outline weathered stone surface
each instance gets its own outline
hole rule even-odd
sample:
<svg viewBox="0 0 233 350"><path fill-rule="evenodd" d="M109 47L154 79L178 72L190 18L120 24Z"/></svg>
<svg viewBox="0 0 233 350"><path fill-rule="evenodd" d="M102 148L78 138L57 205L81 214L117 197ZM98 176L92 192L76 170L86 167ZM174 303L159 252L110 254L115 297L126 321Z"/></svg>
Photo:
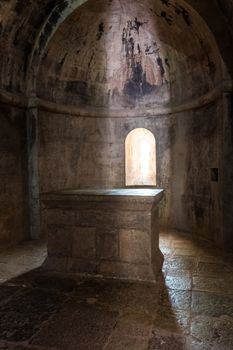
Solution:
<svg viewBox="0 0 233 350"><path fill-rule="evenodd" d="M190 330L189 328L190 326L190 322L191 316L189 311L177 310L173 308L160 306L157 311L156 316L154 322L154 329L156 329L158 333L160 331L158 330L181 334L189 334Z"/></svg>
<svg viewBox="0 0 233 350"><path fill-rule="evenodd" d="M67 258L67 264L63 266L63 268L62 272L78 273L89 274L97 274L98 270L98 266L97 261L89 258L90 259L77 258L69 257L71 258ZM56 266L55 266L53 268L56 272ZM46 266L44 266L45 268L46 270Z"/></svg>
<svg viewBox="0 0 233 350"><path fill-rule="evenodd" d="M134 108L143 106L154 107L163 104L171 103L177 105L182 101L201 96L212 88L219 74L217 50L212 43L211 36L204 22L196 14L191 7L187 8L185 3L168 6L161 1L157 1L156 5L150 0L146 0L142 11L140 4L136 2L132 7L130 3L124 2L124 11L122 12L118 1L113 1L110 8L107 1L98 2L90 1L77 10L60 26L49 44L47 55L43 57L39 72L40 78L37 82L37 91L40 98L66 103L67 100L72 105L90 106L112 108ZM192 41L194 45L182 47L182 42ZM79 25L79 36L74 35L77 21ZM87 33L85 29L88 23L92 23L91 29ZM185 28L185 33L180 34L179 29L180 25ZM174 47L178 48L183 54L176 55ZM63 51L57 45L58 41L63 43ZM68 45L66 40L68 32L71 37ZM185 13L185 21L180 9L180 5ZM203 44L199 49L198 43L202 40ZM210 62L208 62L206 52L207 48ZM181 80L183 89L179 88ZM46 75L49 68L50 76ZM54 86L53 91L48 87ZM66 71L66 80L63 76ZM103 52L107 53L107 59ZM174 78L178 75L179 79Z"/></svg>
<svg viewBox="0 0 233 350"><path fill-rule="evenodd" d="M159 302L160 305L165 306L171 307L175 309L182 310L189 310L191 301L191 292L187 291L177 291L165 289L161 291L161 294Z"/></svg>
<svg viewBox="0 0 233 350"><path fill-rule="evenodd" d="M232 170L230 165L232 157L232 98L230 77L223 62L232 74L232 20L231 16L232 0L205 1L197 0L158 1L145 0L143 8L140 1L123 3L124 12L117 1L91 1L72 2L68 0L58 4L53 0L31 0L27 7L21 6L19 1L10 0L1 2L0 34L1 38L0 82L1 126L3 133L1 140L1 178L3 199L0 204L1 210L1 241L18 241L27 237L27 189L25 137L26 122L17 122L17 113L23 119L33 108L38 116L39 131L34 124L28 134L29 168L38 180L31 189L38 188L42 191L67 187L112 187L123 186L125 182L124 161L124 142L127 135L133 128L142 127L148 128L155 136L157 146L157 184L167 190L166 199L162 213L164 224L194 233L232 250L231 230L232 224ZM39 162L36 154L30 160L30 149L39 149ZM32 196L33 202L38 204L38 196ZM6 116L11 120L6 127ZM30 203L32 212L35 207ZM39 163L39 175L36 171Z"/></svg>
<svg viewBox="0 0 233 350"><path fill-rule="evenodd" d="M66 306L66 307L57 314L56 319L52 319L47 325L45 329L42 329L33 341L33 344L48 347L55 347L61 349L77 349L77 345L81 349L88 349L102 350L103 347L112 331L116 323L117 316L117 312L104 311L104 309L99 310L93 307L81 304L71 303Z"/></svg>
<svg viewBox="0 0 233 350"><path fill-rule="evenodd" d="M42 215L46 215L46 219L45 220L47 224L53 224L55 220L58 225L69 225L74 226L76 223L76 218L75 213L74 213L69 210L66 210L57 209L53 210L48 210Z"/></svg>
<svg viewBox="0 0 233 350"><path fill-rule="evenodd" d="M119 233L120 256L120 260L131 263L135 263L148 264L151 258L151 252L150 233L145 231L133 230L128 230L120 230Z"/></svg>
<svg viewBox="0 0 233 350"><path fill-rule="evenodd" d="M233 207L232 124L233 20L233 0L189 0L101 1L66 1L42 0L3 0L0 4L0 167L0 247L20 241L28 237L28 211L35 209L27 199L36 192L28 193L28 185L27 168L37 172L35 164L39 162L39 177L34 185L42 192L68 187L121 187L125 185L124 144L126 136L133 128L144 127L155 134L157 149L157 185L167 190L161 213L163 225L191 232L194 236L214 242L225 249L233 250L232 229ZM192 350L232 350L232 330L231 269L208 247L193 246L175 237L173 244L164 245L164 253L172 258L165 261L164 269L166 276L163 287L167 294L162 296L165 308L192 313L194 337L191 346ZM3 324L10 324L8 337L27 340L42 324L43 316L33 312L24 317L20 314L1 315ZM0 284L38 264L42 259L25 255L8 264L15 254L9 257L3 256L0 265ZM123 303L119 306L108 289L113 308L127 308L146 313L154 313L155 305L138 298L132 299L133 292L119 298ZM83 270L98 272L99 265L92 260L88 267L76 257L71 261L64 256L50 259L50 268L76 270L76 265ZM32 109L38 110L39 131L33 126L26 141L25 115ZM63 214L58 210L55 216L58 225L80 226L77 216ZM1 342L0 348L38 349L37 346ZM137 218L146 229L144 217L138 212L127 219L133 230ZM140 342L125 336L122 347L138 347ZM115 245L109 254L105 251L101 259L107 256L111 261L119 256ZM169 345L171 335L161 334L160 340L155 337L154 342L159 348L161 339ZM30 147L39 149L39 158L30 159ZM103 304L98 304L98 294L88 299L101 309ZM57 255L62 256L62 238L57 243ZM5 305L7 289L3 289L1 305ZM193 300L189 299L190 277L192 281ZM42 288L52 290L50 283L41 282ZM69 287L61 287L60 293L70 293ZM82 226L87 227L86 216L82 213ZM23 289L27 281L22 277L19 286ZM22 336L22 324L26 324L25 332ZM141 340L141 350L147 341ZM101 230L101 216L97 219ZM145 298L145 290L139 291ZM59 283L54 282L57 291ZM27 302L33 304L33 298ZM122 223L118 221L119 230Z"/></svg>
<svg viewBox="0 0 233 350"><path fill-rule="evenodd" d="M156 138L157 152L157 182L158 186L166 189L161 212L161 221L164 227L168 226L187 231L211 241L216 240L219 234L219 187L210 186L208 170L213 162L218 163L218 117L221 113L219 101L207 107L200 109L198 117L191 111L170 116L157 117L153 118L111 117L107 119L99 118L77 118L68 114L61 119L59 115L48 112L40 112L39 123L41 138L39 157L40 171L40 186L42 192L55 191L65 187L70 188L74 187L81 188L120 188L125 186L124 152L125 140L129 132L134 128L143 127L151 131ZM145 218L138 211L137 215L132 215L128 218L122 213L124 220L128 220L131 226L135 229L135 220L140 217L140 221L144 227ZM206 177L203 195L199 188L200 178L204 166ZM177 247L177 254L183 254L190 255L190 249L185 252ZM82 212L80 220L85 225L86 215ZM101 217L96 216L91 223L99 220L101 226ZM204 153L199 150L208 147L209 151ZM63 159L59 156L64 153L68 156ZM179 188L186 193L181 195ZM209 141L204 137L207 133ZM193 163L189 163L188 159L192 159ZM53 175L56 170L56 179ZM206 125L201 121L206 120ZM198 159L201 153L202 159ZM122 222L118 222L119 228ZM192 255L196 253L194 248ZM69 170L69 177L66 176Z"/></svg>
<svg viewBox="0 0 233 350"><path fill-rule="evenodd" d="M17 286L1 286L0 291L0 305L6 302L8 298L9 298L19 290L19 287Z"/></svg>
<svg viewBox="0 0 233 350"><path fill-rule="evenodd" d="M193 314L203 314L211 316L219 316L224 315L233 316L233 296L231 295L225 295L213 293L196 292L192 292L192 308Z"/></svg>
<svg viewBox="0 0 233 350"><path fill-rule="evenodd" d="M199 316L201 317L196 317L193 321L191 325L191 333L194 338L198 339L199 342L203 344L210 344L211 348L215 350L220 349L224 349L229 350L232 348L233 338L232 332L233 328L233 319L228 316L221 316L218 318Z"/></svg>
<svg viewBox="0 0 233 350"><path fill-rule="evenodd" d="M68 263L68 258L66 257L50 257L49 259L47 258L44 263L43 266L46 270L56 271L58 272L62 272L67 269Z"/></svg>
<svg viewBox="0 0 233 350"><path fill-rule="evenodd" d="M102 259L113 260L111 259L115 260L119 259L119 242L118 231L113 230L104 232L98 232L97 251L97 256Z"/></svg>
<svg viewBox="0 0 233 350"><path fill-rule="evenodd" d="M229 274L233 272L233 269L226 266L225 264L217 263L211 262L213 263L201 262L198 265L197 269L197 273L199 274L208 275L215 275L221 273L229 273Z"/></svg>
<svg viewBox="0 0 233 350"><path fill-rule="evenodd" d="M173 257L168 257L164 263L163 267L165 271L172 271L177 269L181 270L180 269L184 270L191 271L195 268L195 259L191 257L177 257L171 256Z"/></svg>
<svg viewBox="0 0 233 350"><path fill-rule="evenodd" d="M35 288L41 288L49 290L53 290L61 292L68 293L74 291L77 285L76 281L70 278L66 278L63 276L56 275L52 274L37 274L39 275L32 274L30 282L31 286Z"/></svg>
<svg viewBox="0 0 233 350"><path fill-rule="evenodd" d="M132 280L151 281L155 281L155 275L150 264L139 264L141 263L135 264L120 262L102 261L99 266L98 268L98 272L103 275L106 276L117 278L127 279ZM160 259L157 262L160 267L162 263Z"/></svg>
<svg viewBox="0 0 233 350"><path fill-rule="evenodd" d="M26 126L25 115L21 109L10 106L2 105L0 102L0 194L0 249L4 246L13 245L28 238L29 234L28 230L27 201L27 170L26 166L27 162L26 157Z"/></svg>
<svg viewBox="0 0 233 350"><path fill-rule="evenodd" d="M41 324L50 317L53 312L60 307L61 303L64 301L64 297L53 292L49 292L37 290L25 290L10 299L7 303L0 307L0 339L11 341L24 341L30 339L36 332Z"/></svg>
<svg viewBox="0 0 233 350"><path fill-rule="evenodd" d="M140 314L134 313L128 313L130 314L125 314L121 317L119 318L114 331L114 336L118 336L119 337L123 336L140 337L146 337L150 336L150 334L152 327L152 317L149 315Z"/></svg>
<svg viewBox="0 0 233 350"><path fill-rule="evenodd" d="M166 279L166 285L169 289L180 290L191 290L191 286L192 282L191 278L187 277L181 277L167 276Z"/></svg>
<svg viewBox="0 0 233 350"><path fill-rule="evenodd" d="M147 350L148 348L148 339L146 338L138 338L127 336L129 337L123 336L119 337L112 337L105 348L107 350Z"/></svg>
<svg viewBox="0 0 233 350"><path fill-rule="evenodd" d="M163 194L163 190L145 189L112 189L108 190L67 190L43 195L43 202L42 219L44 227L48 229L48 257L43 267L50 270L67 272L97 274L109 277L120 278L132 280L155 281L163 263L163 257L158 245L159 225L159 217L157 207ZM56 219L57 207L63 212L68 210L72 213L71 218L75 217L76 225L58 225ZM47 208L49 213L49 218L46 212ZM49 222L45 224L48 217ZM56 268L56 261L59 262ZM55 209L52 215L53 208Z"/></svg>
<svg viewBox="0 0 233 350"><path fill-rule="evenodd" d="M72 237L73 231L73 227L68 227L68 229L64 226L57 225L55 220L55 224L51 225L51 224L46 227L47 238L48 246L48 255L55 258L64 257L62 258L68 257L71 250L73 241L73 240L69 238Z"/></svg>
<svg viewBox="0 0 233 350"><path fill-rule="evenodd" d="M48 273L41 269L37 269L21 275L25 268L32 269L38 266L33 257L41 255L41 264L46 250L41 244L24 243L15 249L10 249L5 252L0 252L0 260L8 267L5 272L8 282L0 286L0 346L0 350L23 350L76 349L85 350L89 349L136 350L160 349L170 350L174 349L183 350L232 350L233 343L232 290L226 287L231 279L230 274L215 270L215 276L210 270L208 275L197 276L195 269L183 270L187 263L187 256L179 255L179 264L176 268L176 274L172 271L172 277L177 279L177 284L170 280L171 275L160 276L158 284L129 282L107 279L90 279L56 273ZM172 247L170 254L165 256L165 261L171 261L176 249L177 238L182 243L182 234L168 232L167 237L163 232L162 237L163 246ZM205 255L201 255L203 263L214 261L211 255L212 248L205 245ZM232 266L231 257L220 252L217 261L225 262L229 268ZM184 251L191 241L191 237L185 236L184 241ZM195 263L190 266L196 266L201 256L197 256L189 258ZM182 290L192 277L191 290ZM26 257L24 266L16 263L21 261L22 257ZM184 271L188 271L188 275L184 275ZM216 277L216 284L212 283ZM197 291L198 286L203 289ZM8 280L14 275L14 279Z"/></svg>
<svg viewBox="0 0 233 350"><path fill-rule="evenodd" d="M70 250L67 256L70 256L70 254L75 258L85 258L87 259L96 257L96 230L97 229L89 227L91 228L74 227L76 228L72 228L72 233L68 235L67 239L72 241L72 254ZM73 238L72 236L73 233Z"/></svg>
<svg viewBox="0 0 233 350"><path fill-rule="evenodd" d="M222 293L223 292L227 294L232 294L233 290L233 281L231 277L231 275L226 275L223 279L221 271L218 275L218 277L222 277L218 279L216 275L211 277L207 276L203 277L197 276L198 277L193 277L193 290L200 291L205 291Z"/></svg>
<svg viewBox="0 0 233 350"><path fill-rule="evenodd" d="M169 349L179 350L184 348L184 340L181 336L169 335L162 335L155 333L154 333L150 341L148 350L171 350Z"/></svg>

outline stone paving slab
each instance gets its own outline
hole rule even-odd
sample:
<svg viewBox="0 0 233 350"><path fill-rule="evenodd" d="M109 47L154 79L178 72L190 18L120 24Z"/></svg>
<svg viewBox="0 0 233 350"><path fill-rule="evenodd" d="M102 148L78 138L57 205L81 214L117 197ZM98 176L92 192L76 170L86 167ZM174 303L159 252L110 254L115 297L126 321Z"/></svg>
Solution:
<svg viewBox="0 0 233 350"><path fill-rule="evenodd" d="M182 336L178 335L171 334L166 335L157 333L158 332L153 332L152 338L150 340L148 350L171 350L169 349L176 350L183 350L185 346L185 340Z"/></svg>
<svg viewBox="0 0 233 350"><path fill-rule="evenodd" d="M11 297L8 301L0 307L0 340L17 341L22 341L29 340L38 329L38 327L54 313L60 306L65 299L63 295L44 290L23 288L23 290Z"/></svg>
<svg viewBox="0 0 233 350"><path fill-rule="evenodd" d="M84 349L91 349L95 350L102 349L107 341L115 326L118 314L115 312L97 308L84 304L79 304L72 301L72 302L67 305L49 322L46 325L36 336L32 341L32 344L48 347L54 347L62 350L71 349L69 350Z"/></svg>
<svg viewBox="0 0 233 350"><path fill-rule="evenodd" d="M0 350L138 350L233 350L233 257L219 252L214 258L213 247L204 246L202 253L198 252L201 243L192 241L190 236L170 232L167 236L163 232L161 242L161 250L166 248L168 253L165 257L163 270L156 285L140 283L128 283L114 280L88 279L78 276L49 273L38 267L38 260L42 263L47 249L28 243L25 249L21 244L17 253L17 248L0 253L0 281L4 275L5 283L0 284ZM189 249L197 252L196 255L185 255ZM34 249L36 259L29 259ZM180 253L183 241L185 254ZM23 260L26 265L16 263ZM9 265L5 256L10 257ZM21 258L22 251L26 258Z"/></svg>

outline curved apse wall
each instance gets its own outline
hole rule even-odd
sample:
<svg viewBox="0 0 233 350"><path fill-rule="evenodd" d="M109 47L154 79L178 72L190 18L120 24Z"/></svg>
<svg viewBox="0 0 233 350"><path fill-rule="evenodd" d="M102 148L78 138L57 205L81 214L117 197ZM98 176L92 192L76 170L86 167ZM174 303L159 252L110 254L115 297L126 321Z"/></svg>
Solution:
<svg viewBox="0 0 233 350"><path fill-rule="evenodd" d="M203 95L212 90L221 77L220 63L215 43L206 25L197 14L185 5L184 1L154 1L150 0L140 1L96 1L90 0L72 13L58 29L49 44L42 60L37 81L37 93L40 98L69 105L82 106L102 107L110 109L141 108L153 109L160 106L175 106L186 103Z"/></svg>
<svg viewBox="0 0 233 350"><path fill-rule="evenodd" d="M166 193L161 212L163 225L192 232L212 240L218 235L219 223L219 185L211 182L210 168L220 168L220 162L218 149L221 108L221 99L214 99L204 106L202 97L212 92L221 79L221 59L211 34L203 20L182 0L176 1L168 0L122 1L116 0L108 1L90 0L72 13L60 26L49 43L42 59L37 79L37 94L46 106L39 111L40 141L39 157L40 185L41 192L55 190L66 187L91 188L121 187L125 185L124 142L128 133L135 128L146 128L155 135L157 147L157 186L164 188ZM189 106L199 99L194 110Z"/></svg>

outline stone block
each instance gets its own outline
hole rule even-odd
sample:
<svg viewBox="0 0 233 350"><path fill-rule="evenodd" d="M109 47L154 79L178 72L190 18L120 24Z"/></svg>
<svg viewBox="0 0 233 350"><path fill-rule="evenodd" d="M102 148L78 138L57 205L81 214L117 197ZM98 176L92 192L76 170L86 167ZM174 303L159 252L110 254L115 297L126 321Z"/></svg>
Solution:
<svg viewBox="0 0 233 350"><path fill-rule="evenodd" d="M117 259L119 256L119 235L117 230L113 230L110 232L102 232L98 233L97 244L97 257L101 259Z"/></svg>
<svg viewBox="0 0 233 350"><path fill-rule="evenodd" d="M46 228L47 233L48 249L48 256L59 257L66 257L70 255L71 248L72 244L72 239L71 241L73 227L69 227L69 228L59 225L47 225L47 230Z"/></svg>
<svg viewBox="0 0 233 350"><path fill-rule="evenodd" d="M106 276L119 278L124 279L132 280L149 281L155 281L155 277L151 267L150 265L123 263L125 262L105 261L101 261L98 267L98 273Z"/></svg>
<svg viewBox="0 0 233 350"><path fill-rule="evenodd" d="M184 349L185 347L185 343L184 339L181 335L171 334L159 334L155 331L154 331L150 340L148 350L165 350L170 349L177 350Z"/></svg>
<svg viewBox="0 0 233 350"><path fill-rule="evenodd" d="M81 258L95 258L96 254L96 232L95 228L87 227L75 227L75 228L73 232L73 240L72 253L72 257Z"/></svg>
<svg viewBox="0 0 233 350"><path fill-rule="evenodd" d="M119 336L117 337L112 337L107 345L106 350L116 350L120 349L125 350L147 350L148 348L148 339L146 338L137 337L123 336Z"/></svg>
<svg viewBox="0 0 233 350"><path fill-rule="evenodd" d="M44 269L47 271L66 272L67 268L68 257L50 257L48 256L45 261L43 265L43 269Z"/></svg>
<svg viewBox="0 0 233 350"><path fill-rule="evenodd" d="M123 261L133 263L140 263L145 264L149 263L151 255L150 249L151 245L149 234L145 231L135 230L120 230L120 236L119 240L120 246L120 260Z"/></svg>
<svg viewBox="0 0 233 350"><path fill-rule="evenodd" d="M67 266L67 272L74 273L79 273L96 274L97 270L97 262L93 260L87 259L69 258L68 257Z"/></svg>
<svg viewBox="0 0 233 350"><path fill-rule="evenodd" d="M151 215L144 212L130 211L130 216L128 211L118 210L108 210L106 204L101 210L97 210L93 206L93 209L89 210L83 210L79 211L79 216L78 220L79 226L88 226L86 225L98 227L105 230L111 230L112 227L121 229L125 228L140 229L144 230L150 229L150 220L148 220L148 216ZM100 207L101 203L97 205Z"/></svg>
<svg viewBox="0 0 233 350"><path fill-rule="evenodd" d="M44 218L43 222L44 220L48 224L67 225L75 225L76 219L76 214L74 211L70 210L55 209L49 210L49 209L45 211L45 214L43 214Z"/></svg>
<svg viewBox="0 0 233 350"><path fill-rule="evenodd" d="M111 277L123 279L149 281L155 282L158 272L162 266L162 256L158 244L158 226L156 222L158 218L158 213L155 209L163 195L162 190L151 190L121 189L113 190L66 190L45 195L43 203L45 213L48 208L49 215L44 219L52 222L57 220L63 224L46 225L53 230L48 235L49 257L55 257L67 258L66 272L77 273L100 274L106 277ZM156 216L152 222L152 215Z"/></svg>

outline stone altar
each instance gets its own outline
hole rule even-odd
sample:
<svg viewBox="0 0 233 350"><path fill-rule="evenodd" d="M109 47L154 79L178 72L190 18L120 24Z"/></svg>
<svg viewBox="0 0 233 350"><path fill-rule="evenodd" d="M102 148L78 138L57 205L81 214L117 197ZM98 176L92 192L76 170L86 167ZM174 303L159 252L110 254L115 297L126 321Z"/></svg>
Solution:
<svg viewBox="0 0 233 350"><path fill-rule="evenodd" d="M110 190L66 190L41 195L42 205L42 217L43 229L47 237L48 251L48 256L44 264L44 268L55 271L73 273L81 273L129 280L156 281L156 277L161 269L163 261L163 256L159 249L159 220L158 213L159 203L163 195L163 190L159 189L112 189Z"/></svg>

